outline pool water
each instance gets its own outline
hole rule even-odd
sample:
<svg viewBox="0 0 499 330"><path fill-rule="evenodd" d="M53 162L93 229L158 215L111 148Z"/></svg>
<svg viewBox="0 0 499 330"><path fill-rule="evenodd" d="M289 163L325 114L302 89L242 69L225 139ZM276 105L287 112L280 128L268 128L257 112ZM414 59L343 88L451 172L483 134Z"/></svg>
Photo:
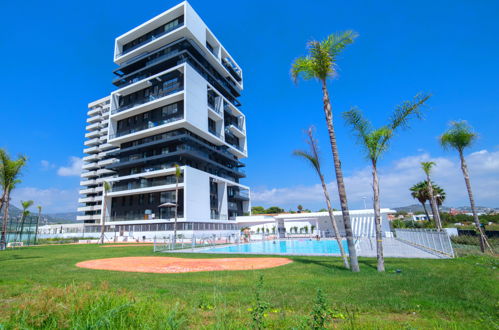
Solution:
<svg viewBox="0 0 499 330"><path fill-rule="evenodd" d="M270 254L294 254L299 255L322 254L340 254L340 250L336 240L321 240L321 241L306 239L300 240L287 240L265 241L243 244L210 248L199 251L205 253L241 253ZM347 242L344 240L342 244L346 252L348 253Z"/></svg>

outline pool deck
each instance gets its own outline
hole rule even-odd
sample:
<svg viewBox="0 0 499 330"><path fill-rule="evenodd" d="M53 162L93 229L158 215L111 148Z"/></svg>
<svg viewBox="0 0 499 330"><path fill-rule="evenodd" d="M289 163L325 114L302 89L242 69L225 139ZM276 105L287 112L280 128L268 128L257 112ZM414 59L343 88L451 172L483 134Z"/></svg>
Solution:
<svg viewBox="0 0 499 330"><path fill-rule="evenodd" d="M416 258L433 259L437 259L448 258L442 255L438 255L437 253L431 253L427 251L422 249L403 242L395 238L383 238L383 247L384 257L393 258ZM376 257L376 238L363 238L359 240L359 256L366 257Z"/></svg>
<svg viewBox="0 0 499 330"><path fill-rule="evenodd" d="M427 251L403 242L395 238L383 238L383 248L385 258L412 258L435 259L442 259L447 257L433 252ZM312 253L308 254L300 253L273 253L251 252L227 252L209 251L214 247L198 247L200 248L173 250L175 251L165 251L163 252L184 253L202 253L236 255L246 254L249 255L277 255L282 256L286 255L293 256L340 256L340 254L334 254ZM359 256L364 257L376 257L376 242L375 238L361 238L358 242L358 246L357 251ZM226 246L231 246L236 244L223 245ZM260 241L255 241L251 243L257 243Z"/></svg>

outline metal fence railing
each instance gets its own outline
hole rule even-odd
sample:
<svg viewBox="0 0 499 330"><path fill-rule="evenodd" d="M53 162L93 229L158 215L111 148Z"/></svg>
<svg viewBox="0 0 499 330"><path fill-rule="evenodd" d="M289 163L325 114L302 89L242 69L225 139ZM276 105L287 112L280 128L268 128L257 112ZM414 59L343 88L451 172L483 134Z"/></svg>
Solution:
<svg viewBox="0 0 499 330"><path fill-rule="evenodd" d="M396 238L407 243L426 249L433 252L447 256L452 258L454 257L454 253L451 241L449 235L444 231L439 231L432 229L395 229L395 234Z"/></svg>
<svg viewBox="0 0 499 330"><path fill-rule="evenodd" d="M195 235L189 236L180 234L174 243L173 235L158 237L154 237L153 241L154 243L154 252L162 252L179 250L192 249L204 247L212 247L217 245L234 244L238 244L244 241L240 236L235 234L231 235Z"/></svg>

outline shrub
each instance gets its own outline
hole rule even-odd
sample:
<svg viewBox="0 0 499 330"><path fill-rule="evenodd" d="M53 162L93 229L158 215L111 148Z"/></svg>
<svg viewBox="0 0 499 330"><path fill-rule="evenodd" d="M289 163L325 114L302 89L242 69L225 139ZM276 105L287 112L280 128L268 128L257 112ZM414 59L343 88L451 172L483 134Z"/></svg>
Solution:
<svg viewBox="0 0 499 330"><path fill-rule="evenodd" d="M252 308L250 308L251 313L252 317L252 324L255 329L262 329L266 327L266 312L270 309L270 304L262 299L263 287L263 275L260 275L257 284L255 294L255 302Z"/></svg>

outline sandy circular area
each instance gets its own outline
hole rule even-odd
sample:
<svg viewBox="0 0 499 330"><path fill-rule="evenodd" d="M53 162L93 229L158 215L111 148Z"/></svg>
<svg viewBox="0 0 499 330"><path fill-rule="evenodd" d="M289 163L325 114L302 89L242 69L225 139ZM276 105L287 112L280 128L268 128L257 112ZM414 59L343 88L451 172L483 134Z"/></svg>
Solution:
<svg viewBox="0 0 499 330"><path fill-rule="evenodd" d="M123 257L121 258L114 258L90 260L77 263L76 267L105 270L132 272L159 273L179 273L209 271L242 270L246 270L270 268L284 265L292 262L292 260L285 258L227 258L205 259L197 259L166 257Z"/></svg>

